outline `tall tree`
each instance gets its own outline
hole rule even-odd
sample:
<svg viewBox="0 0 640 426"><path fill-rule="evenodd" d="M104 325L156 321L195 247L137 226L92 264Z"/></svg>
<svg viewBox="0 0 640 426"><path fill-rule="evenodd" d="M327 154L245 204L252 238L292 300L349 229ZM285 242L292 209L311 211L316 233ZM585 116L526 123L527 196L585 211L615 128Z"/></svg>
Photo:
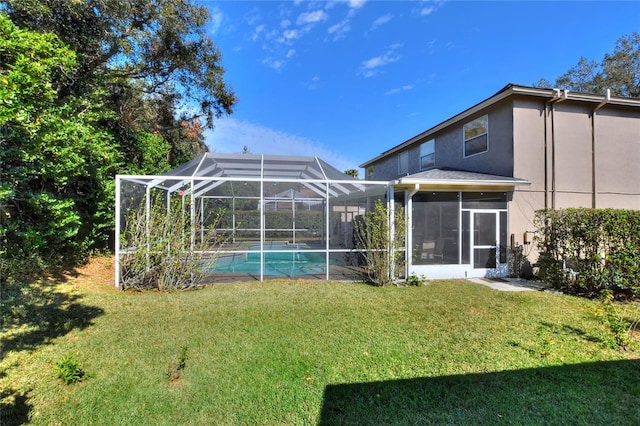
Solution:
<svg viewBox="0 0 640 426"><path fill-rule="evenodd" d="M63 94L83 94L91 87L107 87L110 94L109 106L118 114L116 125L158 133L171 145L167 160L175 166L207 150L202 135L204 129L213 127L214 119L232 112L236 99L234 92L224 81L224 69L221 64L221 54L207 33L208 9L190 0L46 0L4 0L5 9L16 24L37 31L53 32L78 54L79 65L73 78L65 88ZM125 151L131 150L130 140L121 140Z"/></svg>
<svg viewBox="0 0 640 426"><path fill-rule="evenodd" d="M59 95L61 88L74 73L77 65L75 53L64 46L55 35L35 33L15 27L6 16L0 13L0 238L0 257L52 256L72 258L82 253L93 242L106 239L106 229L110 228L113 197L113 175L119 162L119 155L113 145L111 135L99 127L99 121L107 114L98 100L98 93L89 93L82 97L69 97L62 101Z"/></svg>
<svg viewBox="0 0 640 426"><path fill-rule="evenodd" d="M640 97L640 33L635 32L630 35L626 35L622 37L617 41L615 51L611 54L605 54L602 66L602 76L603 84L611 88L615 94L632 97Z"/></svg>
<svg viewBox="0 0 640 426"><path fill-rule="evenodd" d="M615 96L640 97L640 33L634 32L629 35L623 35L616 43L613 53L605 55L601 62L581 57L578 64L556 79L553 86L549 81L542 79L535 83L534 86L548 88L555 87L579 92L594 93L603 93L609 88Z"/></svg>

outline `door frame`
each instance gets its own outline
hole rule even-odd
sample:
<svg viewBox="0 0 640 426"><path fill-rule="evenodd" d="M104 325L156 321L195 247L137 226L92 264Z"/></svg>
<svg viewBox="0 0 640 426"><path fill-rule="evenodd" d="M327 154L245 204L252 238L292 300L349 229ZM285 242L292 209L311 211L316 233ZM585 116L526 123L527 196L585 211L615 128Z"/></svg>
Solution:
<svg viewBox="0 0 640 426"><path fill-rule="evenodd" d="M500 245L501 228L500 217L501 213L506 213L508 218L507 210L501 209L463 209L469 212L469 245L466 249L469 250L468 257L472 276L483 276L487 277L496 276L503 276L508 270L508 260L505 255L503 260L500 252L501 244ZM476 224L476 214L493 214L495 221L495 243L490 245L484 244L476 244L475 226ZM495 249L496 264L495 268L475 268L475 249ZM503 225L508 229L508 222ZM461 232L467 232L463 228ZM460 249L465 250L465 246ZM461 257L465 254L461 252Z"/></svg>

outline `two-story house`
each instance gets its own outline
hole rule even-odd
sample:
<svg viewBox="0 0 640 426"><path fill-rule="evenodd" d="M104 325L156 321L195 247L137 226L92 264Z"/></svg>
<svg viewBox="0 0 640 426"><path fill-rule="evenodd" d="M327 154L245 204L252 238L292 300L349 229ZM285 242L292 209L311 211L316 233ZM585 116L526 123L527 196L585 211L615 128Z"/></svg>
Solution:
<svg viewBox="0 0 640 426"><path fill-rule="evenodd" d="M409 273L423 274L429 278L450 278L507 276L509 247L522 246L530 256L536 255L532 242L535 210L579 207L640 209L640 99L570 92L509 84L493 96L362 164L366 180L392 180L396 200L404 204L408 217L407 260Z"/></svg>

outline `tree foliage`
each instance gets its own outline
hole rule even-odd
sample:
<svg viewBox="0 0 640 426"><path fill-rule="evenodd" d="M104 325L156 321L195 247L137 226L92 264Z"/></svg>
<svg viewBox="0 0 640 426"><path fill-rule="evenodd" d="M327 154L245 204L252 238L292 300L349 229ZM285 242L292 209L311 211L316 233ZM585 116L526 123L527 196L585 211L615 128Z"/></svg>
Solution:
<svg viewBox="0 0 640 426"><path fill-rule="evenodd" d="M96 84L95 77L101 76L114 83L136 81L135 89L141 93L150 94L163 94L169 90L174 96L173 101L181 100L187 103L181 107L197 107L196 113L210 120L225 113L231 113L236 100L234 93L223 81L224 70L221 64L221 54L206 33L208 14L207 7L196 5L190 0L158 0L151 2L143 0L5 0L8 12L16 25L44 32L53 32L81 57L81 65L74 80L67 88L77 93L89 84Z"/></svg>
<svg viewBox="0 0 640 426"><path fill-rule="evenodd" d="M359 170L357 169L348 169L343 172L347 175L356 178L356 179L359 178Z"/></svg>
<svg viewBox="0 0 640 426"><path fill-rule="evenodd" d="M45 252L62 256L70 255L86 244L105 237L101 228L110 223L105 204L112 198L112 176L118 163L118 155L113 146L110 135L96 125L105 113L95 93L80 97L68 98L61 103L58 95L62 85L76 70L76 55L51 34L40 34L16 28L4 15L0 15L0 174L2 178L0 185L0 234L9 256L27 256L33 252Z"/></svg>
<svg viewBox="0 0 640 426"><path fill-rule="evenodd" d="M607 53L600 62L581 57L578 64L556 79L554 86L547 79L542 79L535 83L534 86L548 88L554 87L578 92L591 93L604 93L607 89L611 89L613 95L631 97L640 97L640 33L634 31L631 35L623 35L617 42L612 54Z"/></svg>
<svg viewBox="0 0 640 426"><path fill-rule="evenodd" d="M0 233L3 255L16 258L28 254L63 259L70 261L92 248L106 247L113 233L114 174L119 173L160 173L185 162L207 150L202 133L220 115L230 113L236 100L234 93L224 82L220 53L206 33L207 9L189 0L129 1L117 0L0 0Z"/></svg>

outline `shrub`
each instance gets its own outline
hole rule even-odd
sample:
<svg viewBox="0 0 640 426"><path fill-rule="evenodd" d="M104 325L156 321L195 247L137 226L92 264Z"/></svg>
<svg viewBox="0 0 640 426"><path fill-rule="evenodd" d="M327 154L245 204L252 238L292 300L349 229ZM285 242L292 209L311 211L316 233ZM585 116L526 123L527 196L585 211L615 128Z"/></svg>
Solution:
<svg viewBox="0 0 640 426"><path fill-rule="evenodd" d="M417 274L413 273L408 277L407 276L406 283L408 285L415 286L419 286L423 284L427 278L423 275L419 276Z"/></svg>
<svg viewBox="0 0 640 426"><path fill-rule="evenodd" d="M608 289L603 291L600 298L601 302L601 310L599 314L613 334L613 340L609 346L617 349L626 350L631 342L630 334L637 326L640 322L640 317L637 317L637 309L634 316L631 305L624 305L615 303L613 293Z"/></svg>
<svg viewBox="0 0 640 426"><path fill-rule="evenodd" d="M166 374L167 378L172 382L174 382L178 380L182 377L182 373L186 367L186 363L188 358L188 348L186 345L182 345L177 359L172 362L169 367Z"/></svg>
<svg viewBox="0 0 640 426"><path fill-rule="evenodd" d="M376 200L373 210L368 212L355 221L354 228L355 247L362 255L367 266L368 277L372 283L381 286L393 283L398 284L397 278L400 272L403 271L404 261L405 235L406 222L402 206L396 206L393 218L393 234L390 219L391 215L387 208L380 200Z"/></svg>
<svg viewBox="0 0 640 426"><path fill-rule="evenodd" d="M79 362L74 354L70 353L65 355L55 363L54 369L57 373L57 377L63 380L63 382L67 385L82 381L85 376L85 373L81 367Z"/></svg>
<svg viewBox="0 0 640 426"><path fill-rule="evenodd" d="M640 276L640 211L604 209L567 209L565 210L544 210L536 212L535 220L538 231L536 240L540 255L539 259L540 273L545 282L557 288L563 288L570 291L595 295L609 288L615 293L636 296L640 296L640 282L637 277Z"/></svg>
<svg viewBox="0 0 640 426"><path fill-rule="evenodd" d="M150 203L149 212L144 208L137 209L130 214L125 231L122 236L122 246L126 248L121 260L121 288L172 290L170 289L187 289L201 285L207 273L206 266L214 262L217 255L217 250L230 236L216 232L217 224L224 211L217 210L213 212L214 219L202 221L209 224L206 229L195 230L199 223L191 223L189 206L185 207L178 196L168 204L159 197ZM196 209L193 218L201 218L200 212Z"/></svg>

